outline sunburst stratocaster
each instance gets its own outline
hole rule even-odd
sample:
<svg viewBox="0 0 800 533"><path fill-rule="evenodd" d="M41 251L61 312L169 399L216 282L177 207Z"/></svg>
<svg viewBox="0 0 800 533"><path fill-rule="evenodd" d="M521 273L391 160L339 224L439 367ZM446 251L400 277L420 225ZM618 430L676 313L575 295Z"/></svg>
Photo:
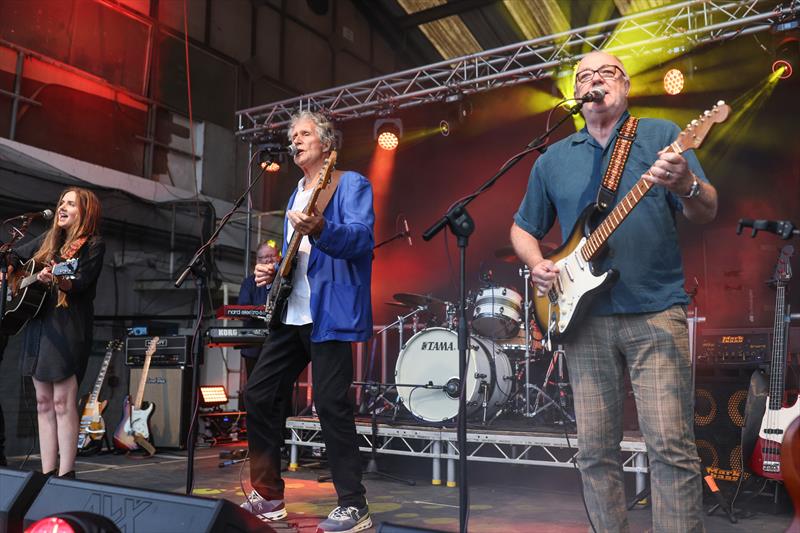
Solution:
<svg viewBox="0 0 800 533"><path fill-rule="evenodd" d="M78 451L83 451L89 448L95 443L100 441L105 434L106 428L102 414L107 404L107 400L99 401L99 394L109 366L110 361L115 351L120 351L122 344L121 340L113 340L108 343L104 359L93 389L91 393L87 398L84 405L80 423L77 445Z"/></svg>
<svg viewBox="0 0 800 533"><path fill-rule="evenodd" d="M157 335L150 340L146 351L140 380L135 399L132 404L129 396L125 397L123 409L123 416L119 423L114 435L114 443L117 448L130 451L144 448L150 456L155 453L155 448L150 442L150 433L149 420L153 413L154 404L149 401L147 406L143 407L143 397L151 360L160 339Z"/></svg>
<svg viewBox="0 0 800 533"><path fill-rule="evenodd" d="M612 234L653 186L651 182L641 178L597 227L594 231L588 232L589 221L595 213L595 205L587 207L576 222L568 238L561 246L545 257L553 261L560 271L552 288L543 296L534 291L534 319L546 338L556 342L567 336L587 309L593 296L609 288L617 280L618 274L614 269L598 273L594 264ZM712 126L727 119L731 108L720 100L713 108L691 122L665 150L679 154L687 150L699 148Z"/></svg>

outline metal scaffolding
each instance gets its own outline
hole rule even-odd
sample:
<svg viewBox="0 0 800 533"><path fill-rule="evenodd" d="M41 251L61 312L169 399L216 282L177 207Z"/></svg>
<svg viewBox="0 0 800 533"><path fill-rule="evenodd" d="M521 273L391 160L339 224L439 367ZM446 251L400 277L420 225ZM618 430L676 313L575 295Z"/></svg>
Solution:
<svg viewBox="0 0 800 533"><path fill-rule="evenodd" d="M320 91L310 94L237 111L238 129L237 136L245 140L253 140L273 129L285 127L293 113L302 110L320 111L339 121L392 112L403 108L432 103L553 76L562 66L569 66L592 50L604 50L622 57L664 54L767 30L776 24L796 17L800 11L800 0L791 0L781 3L775 0L736 0L725 2L709 0L688 0L671 5L523 42L388 75Z"/></svg>
<svg viewBox="0 0 800 533"><path fill-rule="evenodd" d="M376 438L373 443L372 427L369 421L359 419L355 423L360 452L369 453L374 445L377 454L415 457L431 460L432 484L439 485L444 481L448 487L456 486L456 466L459 456L459 451L455 429L441 428L426 426L377 424ZM574 433L569 435L537 432L502 431L486 427L479 430L471 429L467 438L467 459L472 462L481 462L573 468L578 445L577 437ZM291 437L285 441L290 447L289 470L296 470L299 466L299 447L323 448L320 422L314 417L289 417L285 426L291 431ZM623 471L635 474L637 493L644 489L649 468L645 444L641 436L626 436L620 443ZM443 481L442 461L445 461L445 476Z"/></svg>

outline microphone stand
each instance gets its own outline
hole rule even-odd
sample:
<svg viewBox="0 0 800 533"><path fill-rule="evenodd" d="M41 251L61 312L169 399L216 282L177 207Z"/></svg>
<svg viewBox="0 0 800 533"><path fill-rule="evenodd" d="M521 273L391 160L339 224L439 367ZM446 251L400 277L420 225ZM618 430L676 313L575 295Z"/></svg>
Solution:
<svg viewBox="0 0 800 533"><path fill-rule="evenodd" d="M264 167L262 170L250 184L243 194L236 200L232 208L220 221L215 230L205 243L200 246L173 285L179 289L190 274L194 277L196 288L196 313L194 333L192 341L193 350L192 365L192 412L187 440L187 467L185 491L187 495L191 495L193 486L195 449L198 431L197 420L198 416L199 368L203 355L202 330L204 315L204 307L203 296L206 290L209 271L202 258L203 254L211 247L217 239L222 229L248 196L265 172ZM261 152L256 150L249 162L250 167L254 159Z"/></svg>
<svg viewBox="0 0 800 533"><path fill-rule="evenodd" d="M511 158L488 180L476 191L453 204L443 216L423 233L423 239L427 242L447 226L456 237L459 250L460 274L458 324L459 374L459 401L457 431L457 441L459 449L459 533L467 533L468 497L466 433L466 403L464 382L467 366L467 350L469 335L466 308L466 253L469 242L469 236L474 232L475 224L465 207L496 183L502 176L528 154L535 150L544 153L548 143L549 136L569 118L580 111L583 106L583 101L577 101L565 116L526 146L524 150Z"/></svg>

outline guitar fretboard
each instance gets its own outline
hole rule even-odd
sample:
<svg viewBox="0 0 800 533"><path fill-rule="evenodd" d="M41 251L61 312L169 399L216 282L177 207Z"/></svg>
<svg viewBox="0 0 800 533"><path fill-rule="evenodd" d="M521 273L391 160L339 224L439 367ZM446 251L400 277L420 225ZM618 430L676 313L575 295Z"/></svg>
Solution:
<svg viewBox="0 0 800 533"><path fill-rule="evenodd" d="M786 350L785 296L785 285L779 282L777 288L775 311L775 320L773 328L773 345L771 365L769 393L769 410L780 410L783 405L785 385Z"/></svg>

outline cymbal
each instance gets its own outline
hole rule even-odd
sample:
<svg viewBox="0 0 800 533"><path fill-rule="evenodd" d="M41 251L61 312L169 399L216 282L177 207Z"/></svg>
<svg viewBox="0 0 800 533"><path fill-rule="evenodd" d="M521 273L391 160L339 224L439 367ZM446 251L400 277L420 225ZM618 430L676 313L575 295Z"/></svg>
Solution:
<svg viewBox="0 0 800 533"><path fill-rule="evenodd" d="M427 307L439 307L444 306L445 302L437 298L431 296L412 293L395 293L393 296L396 301L406 305L409 307L416 307L420 306Z"/></svg>
<svg viewBox="0 0 800 533"><path fill-rule="evenodd" d="M495 250L494 254L496 258L504 262L511 263L517 263L521 262L510 243ZM543 254L547 254L555 250L556 246L549 243L542 242L538 243Z"/></svg>
<svg viewBox="0 0 800 533"><path fill-rule="evenodd" d="M413 307L405 303L394 301L386 301L388 302L383 302L387 305L398 307L408 308Z"/></svg>

